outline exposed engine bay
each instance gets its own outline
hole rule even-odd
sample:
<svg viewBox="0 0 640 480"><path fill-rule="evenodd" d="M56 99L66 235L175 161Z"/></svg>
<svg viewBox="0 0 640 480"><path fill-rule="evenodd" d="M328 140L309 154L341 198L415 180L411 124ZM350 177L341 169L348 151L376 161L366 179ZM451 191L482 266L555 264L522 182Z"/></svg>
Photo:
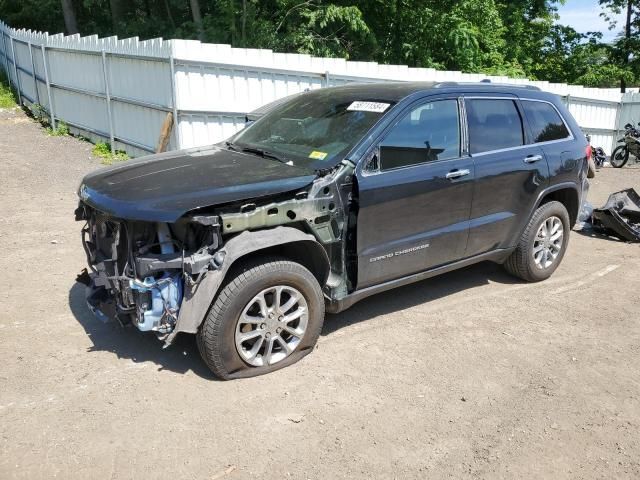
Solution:
<svg viewBox="0 0 640 480"><path fill-rule="evenodd" d="M82 203L77 212L77 218L88 221L82 230L82 238L89 266L92 271L89 294L87 300L94 313L103 320L114 318L124 324L131 322L141 330L167 333L174 329L183 294L184 282L195 281L209 269L222 262L222 255L214 256L221 243L220 228L216 217L194 217L180 221L172 225L165 223L150 223L116 219L108 216Z"/></svg>
<svg viewBox="0 0 640 480"><path fill-rule="evenodd" d="M169 344L173 340L183 304L199 295L206 296L208 292L199 293L198 287L209 273L227 271L226 257L236 258L233 251L229 256L228 242L236 237L285 225L292 227L311 238L326 251L322 256L330 263L331 277L327 283L327 296L345 296L353 284L347 280L348 259L356 257L347 251L348 242L340 241L349 233L345 213L353 201L351 180L352 164L344 162L331 172L317 178L308 188L290 193L227 205L203 208L188 213L173 223L149 222L117 218L102 212L83 199L76 211L76 220L86 222L82 230L82 239L90 270L80 275L78 280L87 285L87 302L94 314L103 321L116 320L123 325L132 324L142 331L154 331ZM197 318L187 319L190 326L202 322L201 307ZM194 315L191 308L185 315ZM205 297L204 302L208 305L211 300ZM192 333L192 328L182 328Z"/></svg>

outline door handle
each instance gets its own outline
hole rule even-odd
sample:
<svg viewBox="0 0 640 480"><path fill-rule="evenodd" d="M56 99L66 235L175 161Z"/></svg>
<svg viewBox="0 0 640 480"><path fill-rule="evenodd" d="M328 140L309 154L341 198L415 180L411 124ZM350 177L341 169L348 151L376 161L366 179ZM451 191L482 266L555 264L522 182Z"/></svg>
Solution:
<svg viewBox="0 0 640 480"><path fill-rule="evenodd" d="M470 170L468 169L463 169L461 170L453 170L446 174L446 178L450 180L456 179L459 178L466 176L470 174Z"/></svg>
<svg viewBox="0 0 640 480"><path fill-rule="evenodd" d="M528 164L534 163L542 160L543 159L542 155L530 155L524 158L524 162Z"/></svg>

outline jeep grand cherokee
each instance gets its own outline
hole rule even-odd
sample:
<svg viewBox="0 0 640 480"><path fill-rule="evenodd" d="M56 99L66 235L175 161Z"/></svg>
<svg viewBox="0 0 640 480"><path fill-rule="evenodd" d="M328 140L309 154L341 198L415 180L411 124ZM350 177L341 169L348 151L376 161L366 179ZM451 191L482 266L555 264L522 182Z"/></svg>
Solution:
<svg viewBox="0 0 640 480"><path fill-rule="evenodd" d="M275 104L239 133L219 145L149 156L87 175L80 184L76 218L86 223L81 233L91 272L86 278L89 306L99 318L134 324L141 331L153 331L168 345L180 333L196 334L201 355L214 374L224 379L259 375L295 363L313 349L321 330L326 310L337 313L369 295L487 260L503 264L509 273L531 283L548 278L562 261L587 185L586 139L558 97L534 88L492 84L422 83L409 82L346 86L309 91Z"/></svg>

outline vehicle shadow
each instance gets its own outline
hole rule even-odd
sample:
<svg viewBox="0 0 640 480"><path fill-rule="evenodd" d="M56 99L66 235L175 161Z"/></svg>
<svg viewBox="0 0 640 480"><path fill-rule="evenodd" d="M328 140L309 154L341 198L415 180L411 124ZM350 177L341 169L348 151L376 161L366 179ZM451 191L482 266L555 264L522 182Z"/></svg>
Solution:
<svg viewBox="0 0 640 480"><path fill-rule="evenodd" d="M85 286L75 281L69 292L69 306L74 316L93 343L92 347L88 348L88 352L95 352L104 351L113 353L119 358L129 359L135 363L152 362L158 366L158 371L167 370L177 373L184 373L191 371L201 377L214 380L216 379L202 361L193 335L178 335L173 344L169 348L163 349L162 344L152 333L145 334L130 326L123 328L117 323L103 323L95 317L88 307L85 300Z"/></svg>
<svg viewBox="0 0 640 480"><path fill-rule="evenodd" d="M413 307L417 305L437 300L470 288L485 285L491 281L502 284L522 284L522 281L506 273L500 265L490 262L484 262L475 265L405 286L374 295L363 300L344 312L327 316L322 332L323 336L330 335L337 330L368 319Z"/></svg>
<svg viewBox="0 0 640 480"><path fill-rule="evenodd" d="M93 343L87 352L111 352L119 358L129 359L135 363L152 362L158 366L158 371L167 370L177 373L184 373L191 371L202 378L216 380L201 359L196 344L194 335L178 335L173 345L165 349L153 334L145 334L132 327L123 327L113 322L104 324L96 318L86 305L84 285L75 282L69 292L69 305L73 314ZM503 284L516 284L522 282L505 273L500 266L489 262L483 263L379 294L363 300L348 310L339 314L328 315L321 334L327 336L340 329L359 322L382 315L406 309L419 304L436 300L470 288L484 285L491 281Z"/></svg>
<svg viewBox="0 0 640 480"><path fill-rule="evenodd" d="M609 241L619 243L625 243L625 240L622 240L614 236L611 236L601 230L594 228L590 226L586 226L580 229L576 229L571 233L576 233L582 236L594 239Z"/></svg>

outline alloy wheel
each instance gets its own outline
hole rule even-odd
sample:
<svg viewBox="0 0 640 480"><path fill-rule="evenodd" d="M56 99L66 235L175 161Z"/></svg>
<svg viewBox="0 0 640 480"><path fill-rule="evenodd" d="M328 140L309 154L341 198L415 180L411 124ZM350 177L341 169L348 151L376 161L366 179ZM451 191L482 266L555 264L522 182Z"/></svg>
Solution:
<svg viewBox="0 0 640 480"><path fill-rule="evenodd" d="M256 367L272 365L283 360L293 353L302 339L307 328L309 317L308 306L306 300L301 292L290 286L278 285L261 291L250 300L243 310L237 322L235 333L235 341L237 352L246 363Z"/></svg>
<svg viewBox="0 0 640 480"><path fill-rule="evenodd" d="M543 221L538 230L534 241L533 252L533 256L536 267L540 269L547 269L554 263L559 254L562 249L564 236L564 231L562 221L557 216L552 216Z"/></svg>

